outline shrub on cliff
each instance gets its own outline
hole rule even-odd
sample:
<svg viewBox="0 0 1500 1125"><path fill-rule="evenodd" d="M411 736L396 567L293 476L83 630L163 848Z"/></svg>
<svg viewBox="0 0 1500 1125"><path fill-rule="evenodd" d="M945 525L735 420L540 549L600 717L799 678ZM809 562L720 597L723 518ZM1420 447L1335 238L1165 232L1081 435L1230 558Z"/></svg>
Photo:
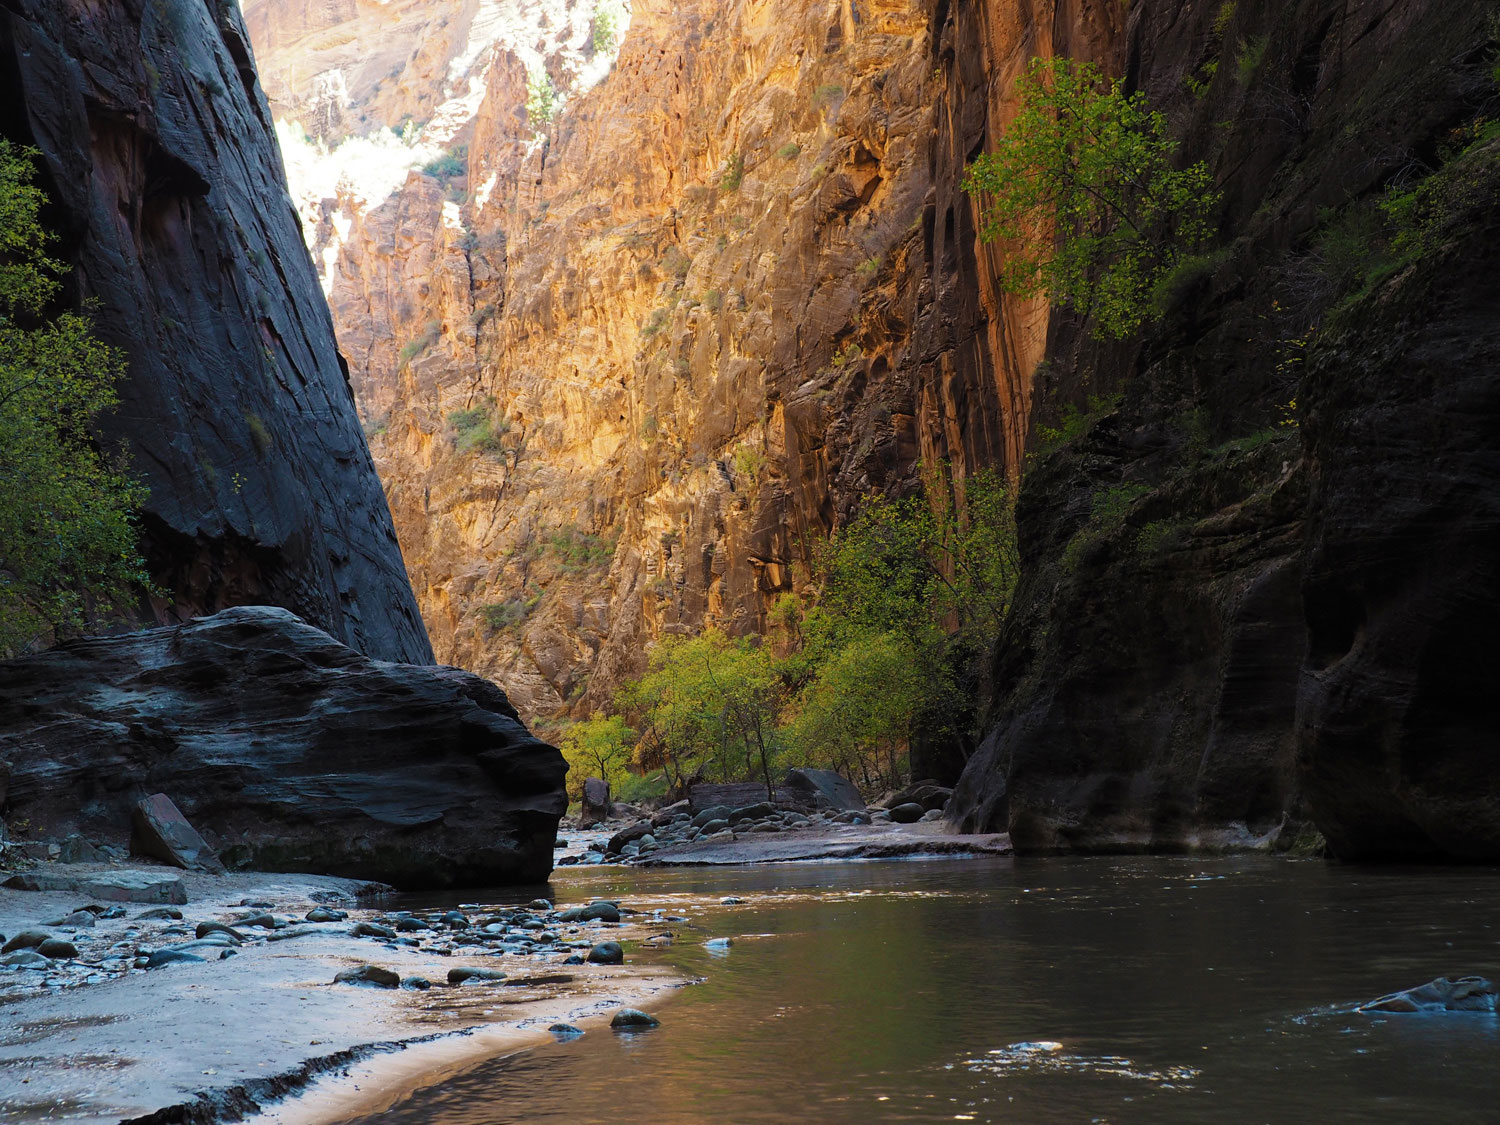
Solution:
<svg viewBox="0 0 1500 1125"><path fill-rule="evenodd" d="M982 154L971 164L962 186L980 202L983 239L1008 242L1000 270L1003 289L1024 298L1045 294L1092 317L1099 335L1128 337L1153 313L1152 290L1174 265L1208 240L1220 197L1202 161L1181 169L1173 165L1178 143L1169 137L1165 116L1149 108L1143 93L1126 94L1120 79L1106 79L1095 66L1066 59L1035 60L1018 82L1019 110L994 152Z"/></svg>
<svg viewBox="0 0 1500 1125"><path fill-rule="evenodd" d="M149 584L138 552L134 512L146 493L124 472L123 457L102 453L88 431L91 420L116 406L115 383L123 371L123 356L94 337L88 320L73 312L48 315L65 266L45 253L50 236L39 223L45 195L33 185L35 152L0 140L0 430L5 436L0 445L0 655L11 655L43 634L67 632L130 601L136 587Z"/></svg>

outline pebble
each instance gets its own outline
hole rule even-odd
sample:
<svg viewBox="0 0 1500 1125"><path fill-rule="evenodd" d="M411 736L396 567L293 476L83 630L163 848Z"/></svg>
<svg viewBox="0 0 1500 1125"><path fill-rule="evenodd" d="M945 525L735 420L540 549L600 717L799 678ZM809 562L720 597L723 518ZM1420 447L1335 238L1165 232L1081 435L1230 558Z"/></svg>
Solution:
<svg viewBox="0 0 1500 1125"><path fill-rule="evenodd" d="M720 905L739 905L744 904L745 900L741 898L733 896L727 896L720 900Z"/></svg>
<svg viewBox="0 0 1500 1125"><path fill-rule="evenodd" d="M402 983L399 974L377 966L365 964L356 968L341 971L334 977L334 982L389 988L396 988Z"/></svg>
<svg viewBox="0 0 1500 1125"><path fill-rule="evenodd" d="M560 1040L569 1040L577 1038L585 1034L583 1030L573 1025L564 1023L558 1023L549 1026L548 1031Z"/></svg>
<svg viewBox="0 0 1500 1125"><path fill-rule="evenodd" d="M613 1029L630 1031L652 1029L660 1026L660 1021L655 1017L645 1012L631 1008L622 1008L613 1017L610 1025Z"/></svg>
<svg viewBox="0 0 1500 1125"><path fill-rule="evenodd" d="M432 989L432 983L425 978L418 976L412 976L402 980L400 986L403 990L414 991L426 991Z"/></svg>

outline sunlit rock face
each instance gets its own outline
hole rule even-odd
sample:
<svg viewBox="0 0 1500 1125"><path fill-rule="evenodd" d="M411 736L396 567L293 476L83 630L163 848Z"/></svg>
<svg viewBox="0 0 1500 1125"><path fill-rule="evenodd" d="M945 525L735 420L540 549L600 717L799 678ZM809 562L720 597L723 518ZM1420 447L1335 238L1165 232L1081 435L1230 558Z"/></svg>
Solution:
<svg viewBox="0 0 1500 1125"><path fill-rule="evenodd" d="M1031 375L1044 341L1045 307L1000 302L977 269L971 209L956 185L970 146L987 136L987 109L953 122L944 99L958 62L925 3L635 2L616 54L599 35L594 4L309 4L262 0L246 8L298 196L423 613L440 658L498 679L528 717L589 708L643 663L645 641L669 632L761 630L773 599L805 582L810 549L870 490L905 491L945 463L959 482L980 465L1016 463ZM526 99L544 73L559 94L559 114L548 127L527 119ZM457 175L419 170L458 145L467 146Z"/></svg>
<svg viewBox="0 0 1500 1125"><path fill-rule="evenodd" d="M84 0L17 0L0 13L0 133L39 150L39 183L54 202L43 218L59 232L56 252L69 263L66 298L91 303L100 336L122 349L128 362L117 411L98 420L106 446L122 446L150 493L143 512L144 554L165 597L154 600L155 616L168 621L243 603L281 605L371 657L422 663L432 656L402 564L385 500L364 443L329 316L287 193L268 106L257 82L246 30L234 4L183 0L101 5Z"/></svg>

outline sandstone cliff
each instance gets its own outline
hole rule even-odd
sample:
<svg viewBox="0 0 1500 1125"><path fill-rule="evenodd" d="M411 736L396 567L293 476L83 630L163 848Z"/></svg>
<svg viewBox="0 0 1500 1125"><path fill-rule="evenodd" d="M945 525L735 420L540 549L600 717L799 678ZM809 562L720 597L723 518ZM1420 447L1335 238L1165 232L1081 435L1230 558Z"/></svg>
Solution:
<svg viewBox="0 0 1500 1125"><path fill-rule="evenodd" d="M622 677L639 668L650 637L715 624L737 633L762 628L770 601L805 577L806 552L868 491L913 488L919 463L951 462L956 476L1015 454L1024 431L1003 403L1025 399L1025 373L1040 354L1045 309L1019 308L989 330L971 251L958 248L973 222L932 195L931 149L953 129L935 110L946 77L926 6L910 2L700 3L637 3L609 75L584 91L572 46L589 23L567 4L556 18L558 49L529 60L497 41L473 122L451 137L468 148L461 175L413 173L390 199L368 207L352 189L324 203L325 278L415 586L439 656L500 679L525 714L545 715L606 700ZM417 101L390 103L352 77L342 123L366 117L365 129L424 111ZM293 7L268 0L252 16L269 73L280 74ZM569 100L545 131L526 119L526 84L542 64ZM274 104L307 108L315 92L271 83ZM934 253L948 265L936 294L926 262ZM365 17L347 13L313 29L323 33ZM994 354L1021 375L996 376Z"/></svg>
<svg viewBox="0 0 1500 1125"><path fill-rule="evenodd" d="M383 495L362 437L329 317L284 182L269 110L257 83L247 31L233 3L174 0L99 5L80 0L14 0L0 14L0 132L41 150L41 183L55 203L46 219L60 234L59 253L74 267L66 279L71 300L94 302L100 336L124 349L129 365L118 412L100 421L105 443L123 443L151 493L144 516L144 550L153 576L169 596L151 608L164 621L247 602L282 605L371 656L429 662L431 650L409 588Z"/></svg>

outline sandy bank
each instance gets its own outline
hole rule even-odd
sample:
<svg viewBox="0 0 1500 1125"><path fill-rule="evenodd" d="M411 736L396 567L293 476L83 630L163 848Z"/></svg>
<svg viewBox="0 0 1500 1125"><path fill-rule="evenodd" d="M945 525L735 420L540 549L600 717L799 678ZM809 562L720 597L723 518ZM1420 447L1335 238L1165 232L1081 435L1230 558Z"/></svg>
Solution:
<svg viewBox="0 0 1500 1125"><path fill-rule="evenodd" d="M353 924L382 916L368 884L323 877L240 873L227 876L183 875L188 898L181 921L139 918L155 906L120 902L124 917L100 917L93 927L42 927L76 944L79 955L44 968L0 970L0 1118L8 1122L157 1120L212 1121L224 1111L246 1113L305 1087L315 1076L381 1055L380 1070L399 1078L409 1067L392 1063L390 1052L417 1051L422 1071L443 1066L443 1060L522 1047L551 1023L594 1019L623 1005L637 1006L676 982L629 965L560 964L600 940L630 941L655 917L626 915L621 924L596 921L549 925L558 939L529 949L479 930L486 907L469 911L475 924L466 930L402 932L396 940L350 935ZM136 950L165 948L193 940L197 922L224 922L254 912L269 912L284 923L279 929L237 926L246 939L225 959L134 969ZM0 890L0 931L9 936L66 915L87 903L75 893ZM426 991L334 984L336 972L367 964L433 982ZM460 965L499 969L510 975L506 982L446 986L448 971ZM345 921L316 924L296 922L318 904L349 912ZM223 950L199 948L194 952L217 958ZM346 1089L339 1110L352 1112Z"/></svg>

